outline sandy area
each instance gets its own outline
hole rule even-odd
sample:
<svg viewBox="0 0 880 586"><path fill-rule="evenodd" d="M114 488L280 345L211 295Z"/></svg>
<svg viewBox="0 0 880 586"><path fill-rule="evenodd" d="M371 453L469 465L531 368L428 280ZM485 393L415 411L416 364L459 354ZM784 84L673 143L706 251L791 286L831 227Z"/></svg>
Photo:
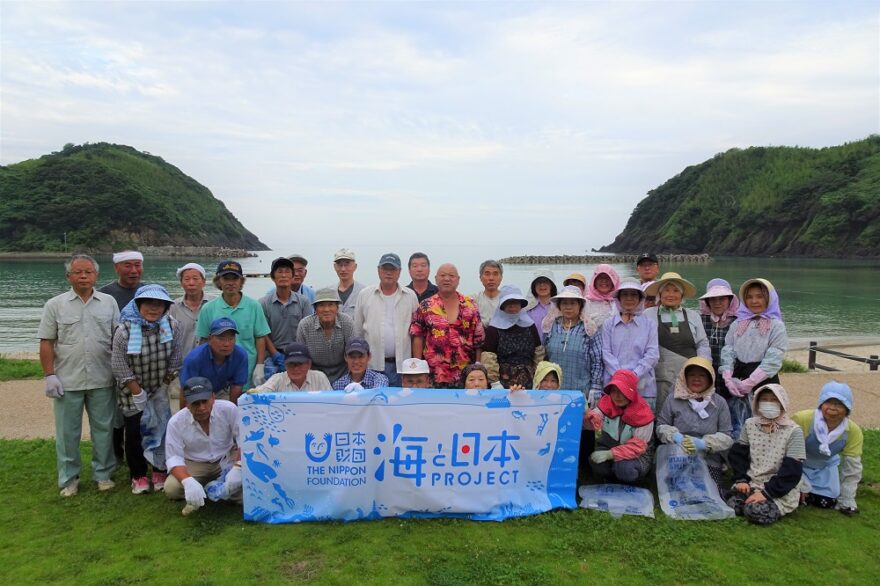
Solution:
<svg viewBox="0 0 880 586"><path fill-rule="evenodd" d="M50 400L45 397L43 380L0 382L0 438L54 438L54 423ZM855 397L854 420L865 428L880 428L880 373L835 373L834 378L847 383L852 387ZM781 382L791 396L794 410L814 408L821 386L833 376L829 373L816 373L781 375ZM83 437L88 439L88 425L84 422Z"/></svg>

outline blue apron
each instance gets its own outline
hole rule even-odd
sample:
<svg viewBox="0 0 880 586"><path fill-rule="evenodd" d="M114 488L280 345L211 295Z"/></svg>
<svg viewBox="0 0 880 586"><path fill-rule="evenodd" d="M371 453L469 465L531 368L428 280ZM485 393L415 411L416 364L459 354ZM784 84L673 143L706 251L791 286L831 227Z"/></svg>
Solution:
<svg viewBox="0 0 880 586"><path fill-rule="evenodd" d="M811 493L832 498L838 498L840 494L840 482L839 473L840 453L844 448L847 442L848 432L844 432L838 439L829 445L832 456L826 456L819 451L820 444L812 428L805 441L807 458L803 466L803 473L812 485Z"/></svg>

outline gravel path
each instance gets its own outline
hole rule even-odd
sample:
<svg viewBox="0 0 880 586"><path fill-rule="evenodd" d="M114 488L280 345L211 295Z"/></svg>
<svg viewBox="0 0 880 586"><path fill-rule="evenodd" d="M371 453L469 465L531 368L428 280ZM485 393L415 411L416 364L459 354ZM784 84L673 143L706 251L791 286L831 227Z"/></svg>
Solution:
<svg viewBox="0 0 880 586"><path fill-rule="evenodd" d="M44 386L42 380L0 382L0 439L54 438L54 422L50 400L44 396ZM807 373L803 374L785 374L781 376L782 383L791 396L794 411L814 407L821 387L825 382L832 378L846 382L852 387L855 395L855 421L865 428L880 428L880 373L824 373ZM88 426L84 416L83 437L88 438ZM172 401L172 409L176 409L176 401Z"/></svg>

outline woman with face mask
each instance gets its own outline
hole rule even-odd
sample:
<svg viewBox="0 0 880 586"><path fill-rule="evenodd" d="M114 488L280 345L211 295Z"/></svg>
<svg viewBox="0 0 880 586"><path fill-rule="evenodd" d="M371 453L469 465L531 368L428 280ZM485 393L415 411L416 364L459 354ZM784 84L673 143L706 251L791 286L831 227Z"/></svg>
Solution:
<svg viewBox="0 0 880 586"><path fill-rule="evenodd" d="M782 320L778 294L772 284L767 279L748 279L740 288L740 305L736 312L737 320L729 329L720 355L721 361L719 371L731 396L728 402L731 412L733 429L736 437L743 422L752 415L749 397L752 390L760 384L779 383L778 373L781 367L788 344L786 328Z"/></svg>
<svg viewBox="0 0 880 586"><path fill-rule="evenodd" d="M735 510L736 514L755 524L766 525L776 522L783 516L797 510L800 494L798 489L806 456L803 430L788 415L789 398L783 387L777 384L768 384L759 388L755 394L753 405L755 416L745 421L739 438L730 449L728 459L734 473L735 483L727 497L727 504Z"/></svg>
<svg viewBox="0 0 880 586"><path fill-rule="evenodd" d="M822 508L834 508L848 516L859 512L855 499L857 488L862 476L862 458L863 434L861 428L849 418L853 404L853 396L849 385L832 380L822 387L817 409L800 411L793 416L794 421L800 426L806 437L806 461L804 465L801 501L805 504Z"/></svg>
<svg viewBox="0 0 880 586"><path fill-rule="evenodd" d="M638 390L655 414L661 405L656 405L656 383L654 370L659 358L659 352L656 324L643 314L645 295L639 283L633 279L624 279L614 293L614 312L603 324L601 330L602 350L605 374L605 385L610 381L611 374L620 369L632 370L639 377ZM590 405L595 406L598 397L590 399Z"/></svg>

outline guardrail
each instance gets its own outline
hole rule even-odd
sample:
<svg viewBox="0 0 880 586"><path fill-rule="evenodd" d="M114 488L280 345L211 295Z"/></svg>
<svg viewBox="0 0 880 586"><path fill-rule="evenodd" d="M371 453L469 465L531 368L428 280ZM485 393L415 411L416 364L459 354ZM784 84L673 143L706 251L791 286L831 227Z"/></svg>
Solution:
<svg viewBox="0 0 880 586"><path fill-rule="evenodd" d="M840 369L832 367L821 365L816 362L816 353L823 353L858 362L868 364L871 371L877 371L880 364L880 357L877 355L871 355L867 358L846 353L831 349L818 346L818 343L814 341L809 341L808 369L813 370L818 369L826 371L839 371Z"/></svg>

